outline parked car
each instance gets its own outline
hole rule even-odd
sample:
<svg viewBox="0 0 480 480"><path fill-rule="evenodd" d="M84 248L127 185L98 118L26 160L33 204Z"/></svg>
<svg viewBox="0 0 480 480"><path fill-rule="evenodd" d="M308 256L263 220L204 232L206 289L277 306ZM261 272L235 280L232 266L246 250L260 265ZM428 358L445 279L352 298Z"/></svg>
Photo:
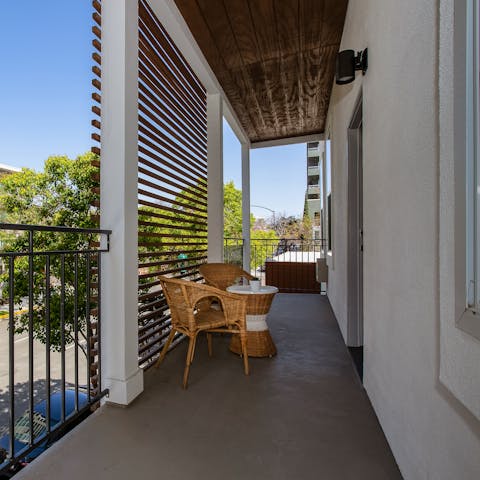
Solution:
<svg viewBox="0 0 480 480"><path fill-rule="evenodd" d="M28 447L30 434L29 429L29 410L17 419L14 426L14 447L16 456L24 449ZM47 422L46 417L47 403L46 399L41 401L34 406L33 421L33 428L36 439L47 431ZM56 392L50 395L50 427L52 430L61 422L62 398L62 392ZM22 458L21 463L29 463L44 451L62 435L57 435L41 444ZM65 417L68 418L75 410L75 392L72 388L65 391ZM0 437L0 467L6 459L10 446L10 435L7 434ZM78 406L79 410L88 404L88 396L82 392L78 392ZM8 474L0 474L0 478L9 478Z"/></svg>

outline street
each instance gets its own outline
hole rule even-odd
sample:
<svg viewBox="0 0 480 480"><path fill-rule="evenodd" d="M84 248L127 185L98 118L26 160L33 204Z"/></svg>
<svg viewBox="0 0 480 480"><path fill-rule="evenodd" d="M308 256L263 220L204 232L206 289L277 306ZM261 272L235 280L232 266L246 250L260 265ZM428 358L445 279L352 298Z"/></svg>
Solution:
<svg viewBox="0 0 480 480"><path fill-rule="evenodd" d="M29 343L27 334L15 335L14 344L15 417L17 418L28 408L29 398ZM0 319L0 437L7 427L9 419L9 344L8 319ZM46 359L47 355L45 345L38 341L34 341L33 385L34 391L34 402L36 403L46 398L47 387L46 382ZM75 379L75 346L71 344L66 346L65 357L65 373L66 387L74 388ZM51 373L51 392L58 391L61 387L61 353L50 351ZM87 386L87 364L85 355L79 347L78 354L79 386Z"/></svg>

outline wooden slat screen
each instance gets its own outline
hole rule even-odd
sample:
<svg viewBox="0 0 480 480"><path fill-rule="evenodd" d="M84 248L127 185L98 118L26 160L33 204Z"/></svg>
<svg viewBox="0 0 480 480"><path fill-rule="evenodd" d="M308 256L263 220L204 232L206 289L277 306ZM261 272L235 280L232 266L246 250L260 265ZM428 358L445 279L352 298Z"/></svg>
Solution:
<svg viewBox="0 0 480 480"><path fill-rule="evenodd" d="M93 189L96 194L96 200L94 200L91 211L91 216L95 223L99 226L100 191L99 183L100 177L100 143L101 121L101 47L101 0L92 0L93 11L92 16L93 23L92 28L93 38L92 43L93 49L92 58L93 62L92 71L93 75L92 84L93 88L92 97L93 102L92 107L93 118L91 122L93 129L91 137L94 144L91 149L94 156L92 160L92 165L96 168L93 174L96 181L96 185ZM91 378L91 385L93 389L93 394L96 395L100 393L97 380L99 371L98 344L99 339L98 322L96 316L98 313L98 286L97 281L98 263L93 260L91 264L92 280L90 287L91 311L92 317L88 326L90 338L89 353L89 366ZM99 243L92 243L92 247L98 247Z"/></svg>
<svg viewBox="0 0 480 480"><path fill-rule="evenodd" d="M145 0L139 0L139 87L138 204L139 308L138 313L139 335L139 364L147 369L157 357L171 328L168 308L159 286L158 275L163 274L193 280L199 280L198 266L206 261L207 253L207 147L206 94L205 90ZM181 341L179 337L174 340L174 345Z"/></svg>

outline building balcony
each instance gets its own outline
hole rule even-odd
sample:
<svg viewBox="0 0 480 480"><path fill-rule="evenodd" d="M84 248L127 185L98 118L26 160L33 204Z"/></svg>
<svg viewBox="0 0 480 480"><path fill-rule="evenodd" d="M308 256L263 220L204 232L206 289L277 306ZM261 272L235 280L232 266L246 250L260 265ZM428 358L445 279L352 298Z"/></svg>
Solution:
<svg viewBox="0 0 480 480"><path fill-rule="evenodd" d="M314 176L319 176L320 172L319 166L317 165L315 166L309 166L307 169L307 174L309 177Z"/></svg>
<svg viewBox="0 0 480 480"><path fill-rule="evenodd" d="M399 471L343 341L326 296L306 294L276 294L268 321L278 352L274 358L250 359L251 375L244 377L241 359L228 350L229 337L215 337L213 343L214 355L209 359L205 339L200 337L191 370L188 390L182 390L181 381L187 344L183 343L169 354L159 369L152 369L145 373L145 391L127 409L104 405L74 430L17 475L16 480L48 478L79 480L86 477L121 480L141 477L148 478L159 476L171 479L202 478L262 479L295 478L303 479L336 478L401 479Z"/></svg>

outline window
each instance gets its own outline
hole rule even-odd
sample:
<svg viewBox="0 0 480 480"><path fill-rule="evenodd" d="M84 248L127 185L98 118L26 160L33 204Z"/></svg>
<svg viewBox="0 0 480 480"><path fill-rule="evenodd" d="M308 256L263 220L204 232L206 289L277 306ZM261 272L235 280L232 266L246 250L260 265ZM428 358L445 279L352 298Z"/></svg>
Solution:
<svg viewBox="0 0 480 480"><path fill-rule="evenodd" d="M332 226L332 177L331 150L331 141L329 137L325 141L325 193L326 215L326 228L328 247L328 251L333 251Z"/></svg>
<svg viewBox="0 0 480 480"><path fill-rule="evenodd" d="M439 106L438 110L439 140L439 327L440 364L439 381L475 416L480 419L480 368L480 313L479 309L480 291L480 222L478 138L479 102L479 39L478 35L479 15L477 0L440 0L439 17Z"/></svg>
<svg viewBox="0 0 480 480"><path fill-rule="evenodd" d="M479 246L480 236L480 203L479 126L479 30L479 13L478 2L470 0L467 3L466 48L466 153L465 175L466 183L466 269L466 307L476 314L480 313L480 250Z"/></svg>

